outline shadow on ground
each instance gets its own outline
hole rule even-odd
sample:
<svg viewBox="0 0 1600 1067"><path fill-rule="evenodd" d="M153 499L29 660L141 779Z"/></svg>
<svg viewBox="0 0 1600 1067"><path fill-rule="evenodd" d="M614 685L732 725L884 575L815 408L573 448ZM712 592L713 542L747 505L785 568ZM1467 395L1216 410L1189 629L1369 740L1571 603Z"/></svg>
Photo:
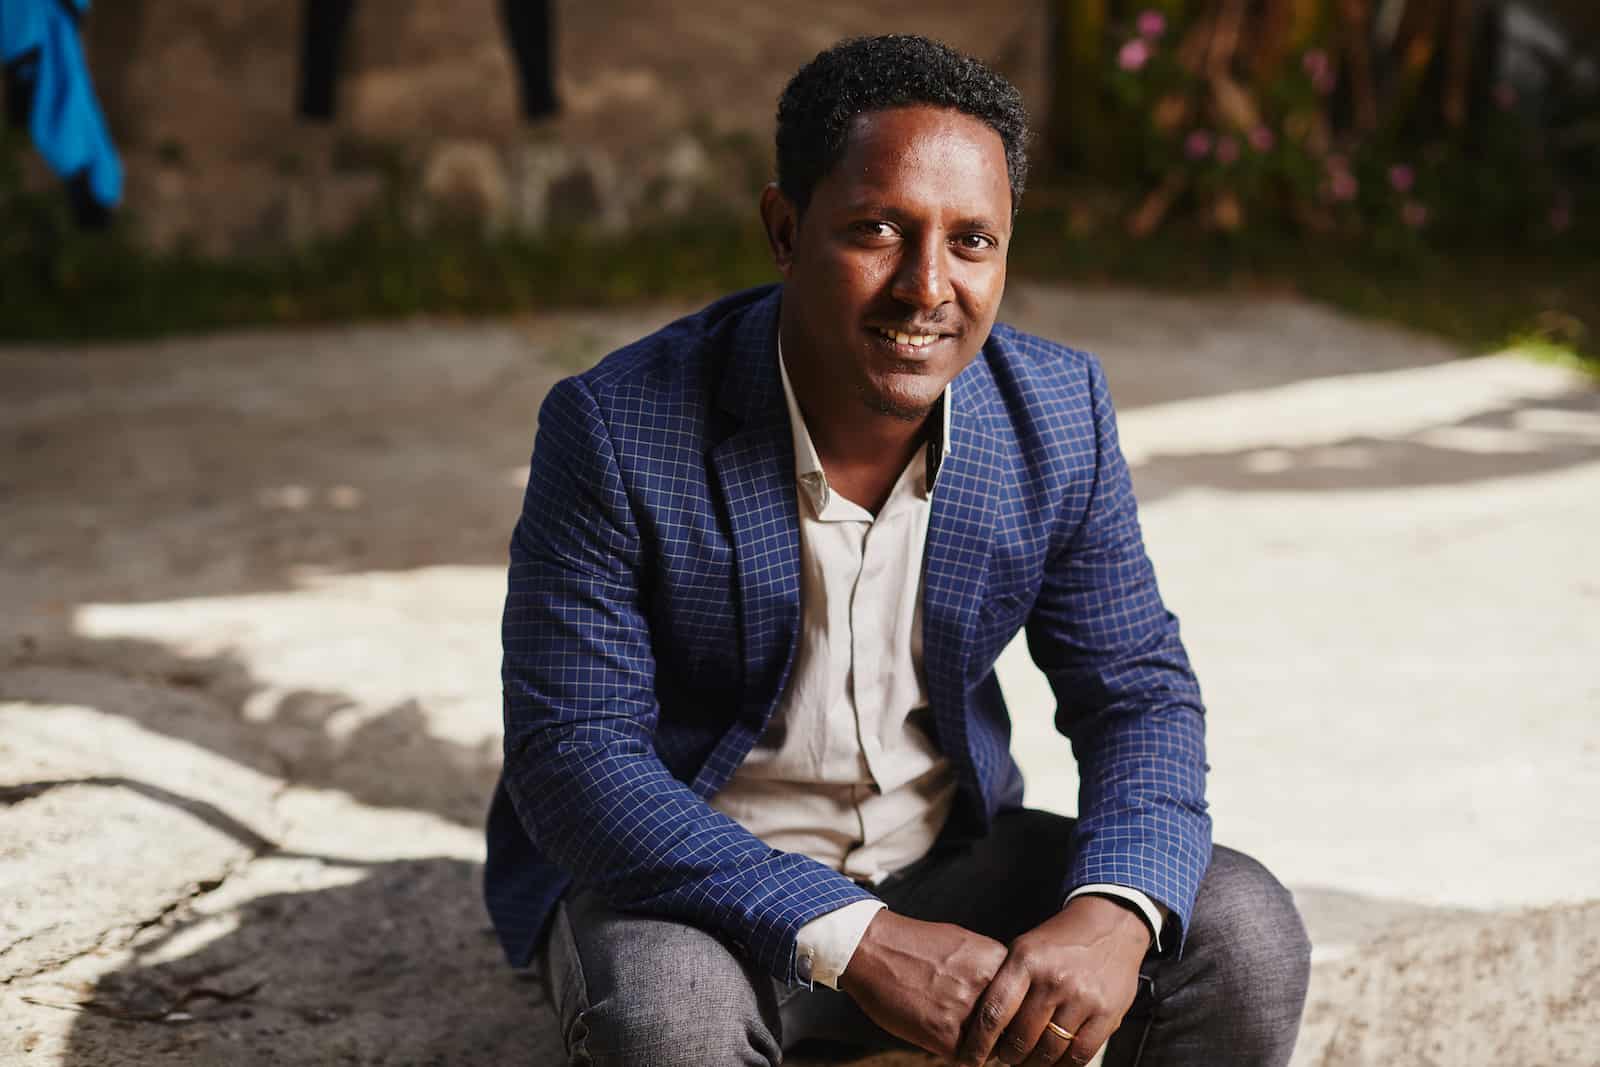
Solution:
<svg viewBox="0 0 1600 1067"><path fill-rule="evenodd" d="M1 656L0 700L43 706L72 704L123 717L149 732L205 748L228 761L305 789L335 790L366 806L427 812L464 827L481 828L501 760L498 743L465 744L434 734L427 709L414 698L380 708L362 708L354 697L330 690L278 689L258 680L238 654L189 657L151 640L70 637L26 648L9 657Z"/></svg>
<svg viewBox="0 0 1600 1067"><path fill-rule="evenodd" d="M314 891L270 893L249 899L230 914L235 929L178 958L151 963L211 917L176 923L137 949L132 964L97 982L75 1027L63 1063L89 1065L162 1062L212 1064L332 1063L453 1064L555 1063L556 1036L540 983L507 971L478 905L479 865L455 860L434 859L354 865L350 885Z"/></svg>
<svg viewBox="0 0 1600 1067"><path fill-rule="evenodd" d="M70 705L129 718L151 734L201 746L232 764L285 780L314 807L287 819L214 781L185 782L182 769L163 765L159 747L102 756L118 773L13 782L0 790L0 807L15 813L73 793L121 824L139 852L159 865L165 834L218 835L240 847L249 861L193 885L175 905L153 899L112 969L80 980L20 983L31 1004L78 1012L58 1061L66 1064L473 1063L554 1063L557 1036L538 980L507 968L481 905L481 863L449 856L372 860L363 856L416 849L417 841L385 838L384 809L426 813L476 831L499 765L497 752L432 736L424 709L414 703L379 711L345 733L328 728L333 712L354 702L334 692L288 693L258 722L243 713L258 684L237 657L188 658L152 642L77 640L10 662L0 685L0 702L47 706L23 714L50 717L49 705ZM353 856L294 848L293 839L325 840L318 829L295 824L318 819L317 797L338 795ZM42 970L70 975L73 962L94 957L96 930L44 958ZM116 857L90 866L81 855L71 878L80 889L120 877ZM111 924L115 917L68 913L62 921ZM154 807L174 817L160 823L144 814Z"/></svg>
<svg viewBox="0 0 1600 1067"><path fill-rule="evenodd" d="M1593 462L1600 453L1600 396L1591 389L1577 389L1558 397L1530 397L1489 410L1393 436L1359 435L1295 447L1257 447L1220 451L1149 455L1133 467L1141 504L1148 506L1175 492L1205 488L1239 492L1376 490L1455 486L1484 480L1532 476Z"/></svg>

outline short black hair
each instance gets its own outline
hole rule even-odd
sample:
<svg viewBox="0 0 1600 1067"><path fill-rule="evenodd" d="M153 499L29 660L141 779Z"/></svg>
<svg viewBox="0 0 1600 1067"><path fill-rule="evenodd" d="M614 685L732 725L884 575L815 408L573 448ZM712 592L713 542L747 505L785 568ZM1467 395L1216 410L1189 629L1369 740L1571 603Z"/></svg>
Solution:
<svg viewBox="0 0 1600 1067"><path fill-rule="evenodd" d="M841 158L852 123L860 115L890 108L925 105L952 109L978 119L996 131L1004 147L1014 214L1020 204L1027 172L1028 119L1021 95L1011 83L980 61L939 42L917 35L894 34L845 39L819 54L792 77L779 99L776 140L779 188L802 214L809 204L815 186Z"/></svg>

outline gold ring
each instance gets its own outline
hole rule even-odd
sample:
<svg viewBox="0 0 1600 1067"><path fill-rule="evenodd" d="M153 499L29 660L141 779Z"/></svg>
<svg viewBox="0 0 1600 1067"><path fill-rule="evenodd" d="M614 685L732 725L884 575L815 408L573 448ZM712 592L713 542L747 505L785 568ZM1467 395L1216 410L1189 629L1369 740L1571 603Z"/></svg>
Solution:
<svg viewBox="0 0 1600 1067"><path fill-rule="evenodd" d="M1075 1034L1071 1031L1064 1028L1056 1024L1052 1021L1047 1021L1046 1028L1064 1040L1070 1042L1074 1040Z"/></svg>

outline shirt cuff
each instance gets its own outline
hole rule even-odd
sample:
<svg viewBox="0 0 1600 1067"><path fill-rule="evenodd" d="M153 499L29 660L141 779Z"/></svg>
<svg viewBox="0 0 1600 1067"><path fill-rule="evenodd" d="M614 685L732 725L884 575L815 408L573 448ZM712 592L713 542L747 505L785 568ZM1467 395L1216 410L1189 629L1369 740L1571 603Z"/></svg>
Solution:
<svg viewBox="0 0 1600 1067"><path fill-rule="evenodd" d="M1097 895L1113 897L1126 901L1134 905L1145 920L1151 932L1153 949L1159 952L1161 948L1160 938L1163 922L1162 912L1149 896L1137 890L1112 884L1096 883L1075 888L1067 897L1067 901L1082 895Z"/></svg>
<svg viewBox="0 0 1600 1067"><path fill-rule="evenodd" d="M812 920L799 929L796 944L796 968L801 981L821 984L834 989L876 913L886 905L880 900L858 900Z"/></svg>

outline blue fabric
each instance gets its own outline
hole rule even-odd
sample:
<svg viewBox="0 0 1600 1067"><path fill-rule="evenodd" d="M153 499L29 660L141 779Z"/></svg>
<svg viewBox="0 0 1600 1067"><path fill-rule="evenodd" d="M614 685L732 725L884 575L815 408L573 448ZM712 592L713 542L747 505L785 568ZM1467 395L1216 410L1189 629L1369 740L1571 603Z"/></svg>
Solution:
<svg viewBox="0 0 1600 1067"><path fill-rule="evenodd" d="M77 16L88 8L88 0L5 0L0 5L0 66L6 67L13 89L27 94L26 125L35 146L54 172L66 180L82 176L93 199L107 210L121 201L123 171L92 88L77 28Z"/></svg>
<svg viewBox="0 0 1600 1067"><path fill-rule="evenodd" d="M735 294L624 349L552 389L541 410L527 493L513 537L503 628L505 766L490 815L485 898L511 961L526 964L555 902L574 877L620 908L674 918L720 932L775 977L794 982L794 935L810 919L868 894L839 874L804 856L775 851L705 803L730 777L762 732L789 678L799 626L799 551L792 446L775 349L779 287ZM1180 943L1211 848L1204 793L1203 713L1198 687L1145 555L1106 382L1093 357L997 324L980 355L953 383L952 442L935 491L925 553L924 610L926 680L938 743L957 768L961 815L984 827L997 811L1021 806L1022 780L1009 751L1010 721L992 665L1019 628L1057 696L1056 725L1071 739L1082 783L1076 857L1064 890L1100 881L1137 888L1171 909Z"/></svg>

